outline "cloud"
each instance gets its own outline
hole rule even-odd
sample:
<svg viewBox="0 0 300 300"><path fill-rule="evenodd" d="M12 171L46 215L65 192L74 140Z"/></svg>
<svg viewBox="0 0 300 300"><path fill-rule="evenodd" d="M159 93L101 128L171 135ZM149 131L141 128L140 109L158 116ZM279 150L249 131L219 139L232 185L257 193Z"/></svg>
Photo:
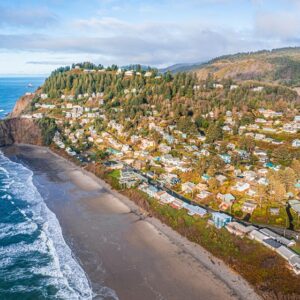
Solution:
<svg viewBox="0 0 300 300"><path fill-rule="evenodd" d="M300 31L300 20L298 14L290 12L277 12L275 13L261 13L257 15L255 23L255 29L258 34L265 37L270 38L277 38L283 40L290 39L295 37L299 37Z"/></svg>
<svg viewBox="0 0 300 300"><path fill-rule="evenodd" d="M38 8L31 7L29 8L23 7L21 8L0 6L0 26L23 27L46 27L57 22L59 18L55 14L51 12L46 8L42 7Z"/></svg>
<svg viewBox="0 0 300 300"><path fill-rule="evenodd" d="M70 65L74 62L72 61L55 61L51 60L53 61L27 61L26 64L35 65L48 65L52 66L57 65L61 66L64 65Z"/></svg>
<svg viewBox="0 0 300 300"><path fill-rule="evenodd" d="M12 50L35 51L48 51L54 53L70 53L68 54L96 55L108 62L121 64L132 63L138 63L156 65L158 66L180 62L189 62L202 61L217 56L234 52L254 50L260 48L264 45L256 41L255 42L238 32L221 30L216 30L204 28L197 24L182 25L171 23L143 23L138 25L121 21L114 19L103 19L97 20L93 19L88 21L80 21L80 26L85 29L76 36L58 37L38 34L26 35L20 35L0 34L0 49ZM89 31L89 35L83 34Z"/></svg>

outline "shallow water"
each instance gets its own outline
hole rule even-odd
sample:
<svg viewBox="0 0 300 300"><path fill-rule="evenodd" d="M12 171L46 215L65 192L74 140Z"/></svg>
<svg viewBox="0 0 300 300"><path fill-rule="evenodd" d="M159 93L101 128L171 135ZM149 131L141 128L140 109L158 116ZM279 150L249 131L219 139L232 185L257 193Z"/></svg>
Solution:
<svg viewBox="0 0 300 300"><path fill-rule="evenodd" d="M92 291L88 280L83 270L72 255L70 248L65 243L59 223L55 215L48 208L32 181L33 175L32 171L20 164L11 161L0 153L0 299L92 299Z"/></svg>

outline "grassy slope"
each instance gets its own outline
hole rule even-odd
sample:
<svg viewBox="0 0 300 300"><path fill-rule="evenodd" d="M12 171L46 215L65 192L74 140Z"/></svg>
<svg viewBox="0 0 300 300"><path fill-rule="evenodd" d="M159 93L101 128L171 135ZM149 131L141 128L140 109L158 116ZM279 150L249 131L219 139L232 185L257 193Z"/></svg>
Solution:
<svg viewBox="0 0 300 300"><path fill-rule="evenodd" d="M236 54L217 58L200 67L195 71L201 79L205 79L210 72L216 79L231 78L237 80L259 80L267 82L276 82L294 86L300 85L300 48L289 48L287 49L279 49L271 51L263 51L252 53Z"/></svg>

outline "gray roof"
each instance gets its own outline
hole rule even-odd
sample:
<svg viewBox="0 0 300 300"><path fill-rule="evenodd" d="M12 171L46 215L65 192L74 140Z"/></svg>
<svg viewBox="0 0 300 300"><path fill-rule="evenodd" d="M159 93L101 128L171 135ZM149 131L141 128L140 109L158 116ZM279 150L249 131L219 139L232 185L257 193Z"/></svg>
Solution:
<svg viewBox="0 0 300 300"><path fill-rule="evenodd" d="M284 245L289 246L293 245L295 242L292 240L290 240L270 230L266 228L264 228L259 231L266 235L272 238L278 242Z"/></svg>
<svg viewBox="0 0 300 300"><path fill-rule="evenodd" d="M245 234L249 233L249 232L254 230L256 229L255 227L251 225L252 226L246 226L240 223L234 221L229 223L228 223L226 227L229 227L236 230L241 232Z"/></svg>
<svg viewBox="0 0 300 300"><path fill-rule="evenodd" d="M254 230L250 232L250 237L258 241L262 241L268 238L269 237L257 230Z"/></svg>
<svg viewBox="0 0 300 300"><path fill-rule="evenodd" d="M276 249L276 252L281 255L281 256L287 260L291 259L292 257L296 255L293 251L284 246L280 246L280 247Z"/></svg>
<svg viewBox="0 0 300 300"><path fill-rule="evenodd" d="M290 200L288 201L291 206L291 207L295 212L300 214L300 201L298 200Z"/></svg>
<svg viewBox="0 0 300 300"><path fill-rule="evenodd" d="M279 237L280 236L276 233L266 228L264 228L259 231L266 235L270 237L275 238L275 239Z"/></svg>
<svg viewBox="0 0 300 300"><path fill-rule="evenodd" d="M292 256L289 260L289 263L293 266L298 265L296 266L300 267L300 257L298 255L294 255L296 256Z"/></svg>
<svg viewBox="0 0 300 300"><path fill-rule="evenodd" d="M284 237L280 236L277 240L279 242L284 245L288 246L292 246L295 245L295 241L294 240L290 240Z"/></svg>
<svg viewBox="0 0 300 300"><path fill-rule="evenodd" d="M270 238L269 239L265 239L264 238L263 243L267 245L265 246L272 248L272 249L276 249L282 246L281 245L281 244L274 240Z"/></svg>

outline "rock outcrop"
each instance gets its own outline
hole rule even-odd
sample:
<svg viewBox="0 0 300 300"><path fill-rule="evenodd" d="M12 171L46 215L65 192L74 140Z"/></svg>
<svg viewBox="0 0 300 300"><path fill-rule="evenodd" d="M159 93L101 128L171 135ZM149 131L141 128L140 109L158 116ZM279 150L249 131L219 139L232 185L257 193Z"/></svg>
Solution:
<svg viewBox="0 0 300 300"><path fill-rule="evenodd" d="M20 98L16 103L12 112L10 115L11 118L15 118L20 117L20 116L29 105L33 99L34 98L34 94L30 94L32 95L25 95L21 97Z"/></svg>
<svg viewBox="0 0 300 300"><path fill-rule="evenodd" d="M0 147L5 146L11 145L15 143L21 144L25 144L42 145L43 141L41 130L35 120L31 119L11 118L0 121Z"/></svg>

